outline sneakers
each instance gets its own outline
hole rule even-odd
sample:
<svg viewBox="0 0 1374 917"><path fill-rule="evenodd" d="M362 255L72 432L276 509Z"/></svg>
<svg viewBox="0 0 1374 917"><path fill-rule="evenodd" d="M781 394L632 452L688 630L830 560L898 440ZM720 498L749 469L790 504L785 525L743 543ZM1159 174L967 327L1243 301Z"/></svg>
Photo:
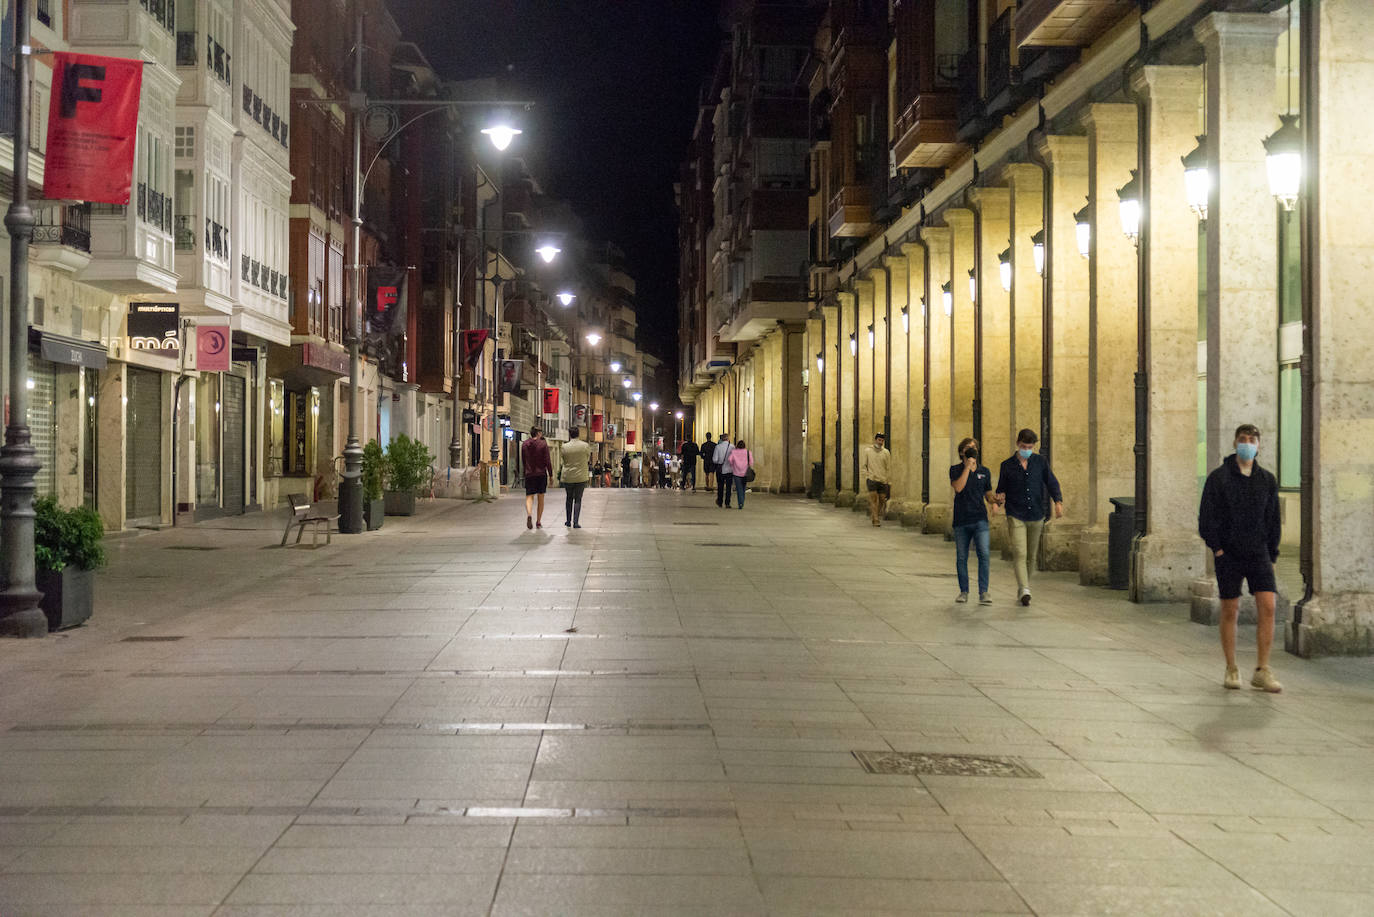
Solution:
<svg viewBox="0 0 1374 917"><path fill-rule="evenodd" d="M968 602L969 596L967 592L961 592L957 597L955 601L961 604Z"/></svg>
<svg viewBox="0 0 1374 917"><path fill-rule="evenodd" d="M533 530L533 519L531 515L527 515L526 522L527 530Z"/></svg>
<svg viewBox="0 0 1374 917"><path fill-rule="evenodd" d="M1019 593L1019 601L1022 606L1029 606L1031 602L1031 595L1030 590L1026 588L1022 588Z"/></svg>
<svg viewBox="0 0 1374 917"><path fill-rule="evenodd" d="M569 520L570 521L565 521L565 527L571 527L573 523Z"/></svg>
<svg viewBox="0 0 1374 917"><path fill-rule="evenodd" d="M1228 667L1225 674L1223 684L1226 689L1237 690L1241 688L1241 679L1238 669L1234 667Z"/></svg>
<svg viewBox="0 0 1374 917"><path fill-rule="evenodd" d="M992 605L992 599L990 593L984 592L985 593L980 593L979 604L982 605Z"/></svg>
<svg viewBox="0 0 1374 917"><path fill-rule="evenodd" d="M1251 687L1263 690L1269 693L1280 693L1282 690L1282 685L1273 675L1267 666L1255 670L1251 680Z"/></svg>

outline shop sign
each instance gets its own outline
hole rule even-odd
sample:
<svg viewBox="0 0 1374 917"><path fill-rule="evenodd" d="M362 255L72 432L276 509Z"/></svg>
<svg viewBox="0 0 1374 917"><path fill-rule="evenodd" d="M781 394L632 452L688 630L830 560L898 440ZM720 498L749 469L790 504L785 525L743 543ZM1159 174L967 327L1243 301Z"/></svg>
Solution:
<svg viewBox="0 0 1374 917"><path fill-rule="evenodd" d="M180 354L179 319L179 307L177 303L155 302L130 303L127 324L128 345L130 349L175 356Z"/></svg>
<svg viewBox="0 0 1374 917"><path fill-rule="evenodd" d="M202 371L213 372L226 372L230 370L231 333L228 325L198 325L196 330L197 338L197 368Z"/></svg>

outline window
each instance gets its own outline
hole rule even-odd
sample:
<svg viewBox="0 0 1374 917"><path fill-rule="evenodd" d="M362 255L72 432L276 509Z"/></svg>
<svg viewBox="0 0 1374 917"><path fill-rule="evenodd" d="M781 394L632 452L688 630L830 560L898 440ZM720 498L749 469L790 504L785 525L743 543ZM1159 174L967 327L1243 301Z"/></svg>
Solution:
<svg viewBox="0 0 1374 917"><path fill-rule="evenodd" d="M1301 436L1302 416L1301 385L1302 332L1301 319L1301 279L1302 269L1298 212L1279 209L1278 233L1278 316L1279 324L1278 423L1278 481L1281 488L1299 488L1301 471Z"/></svg>
<svg viewBox="0 0 1374 917"><path fill-rule="evenodd" d="M1279 443L1278 460L1278 483L1281 488L1296 489L1300 487L1301 465L1301 370L1299 363L1280 365L1279 371L1278 438Z"/></svg>
<svg viewBox="0 0 1374 917"><path fill-rule="evenodd" d="M195 158L195 128L177 126L175 130L175 158Z"/></svg>
<svg viewBox="0 0 1374 917"><path fill-rule="evenodd" d="M285 449L284 428L285 395L284 384L281 379L268 379L268 413L265 432L267 458L266 463L266 476L279 477L283 474L284 447Z"/></svg>

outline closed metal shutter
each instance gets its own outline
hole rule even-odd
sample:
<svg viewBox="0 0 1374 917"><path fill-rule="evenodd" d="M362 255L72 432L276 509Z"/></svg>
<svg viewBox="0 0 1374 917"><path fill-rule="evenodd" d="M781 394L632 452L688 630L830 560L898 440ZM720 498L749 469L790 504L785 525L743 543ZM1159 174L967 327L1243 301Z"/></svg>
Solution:
<svg viewBox="0 0 1374 917"><path fill-rule="evenodd" d="M162 412L161 379L159 373L129 368L127 379L126 515L130 521L159 521L161 517L162 449Z"/></svg>
<svg viewBox="0 0 1374 917"><path fill-rule="evenodd" d="M240 514L244 512L245 499L244 482L245 408L245 380L241 377L225 373L221 376L222 386L222 438L223 508L226 513Z"/></svg>
<svg viewBox="0 0 1374 917"><path fill-rule="evenodd" d="M33 384L28 390L28 405L27 420L36 457L41 465L35 477L36 497L51 495L56 492L56 365L29 353L27 380Z"/></svg>

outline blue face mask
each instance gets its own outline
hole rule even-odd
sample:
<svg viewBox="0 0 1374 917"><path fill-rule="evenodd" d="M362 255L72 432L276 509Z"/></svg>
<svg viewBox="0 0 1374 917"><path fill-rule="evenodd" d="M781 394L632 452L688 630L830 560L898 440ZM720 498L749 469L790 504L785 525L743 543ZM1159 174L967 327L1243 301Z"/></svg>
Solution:
<svg viewBox="0 0 1374 917"><path fill-rule="evenodd" d="M1258 449L1258 444L1252 443L1236 443L1236 454L1240 460L1248 462L1253 461L1257 455Z"/></svg>
<svg viewBox="0 0 1374 917"><path fill-rule="evenodd" d="M1019 448L1017 451L1020 458L1027 461L1033 454L1033 449L1027 448Z"/></svg>

